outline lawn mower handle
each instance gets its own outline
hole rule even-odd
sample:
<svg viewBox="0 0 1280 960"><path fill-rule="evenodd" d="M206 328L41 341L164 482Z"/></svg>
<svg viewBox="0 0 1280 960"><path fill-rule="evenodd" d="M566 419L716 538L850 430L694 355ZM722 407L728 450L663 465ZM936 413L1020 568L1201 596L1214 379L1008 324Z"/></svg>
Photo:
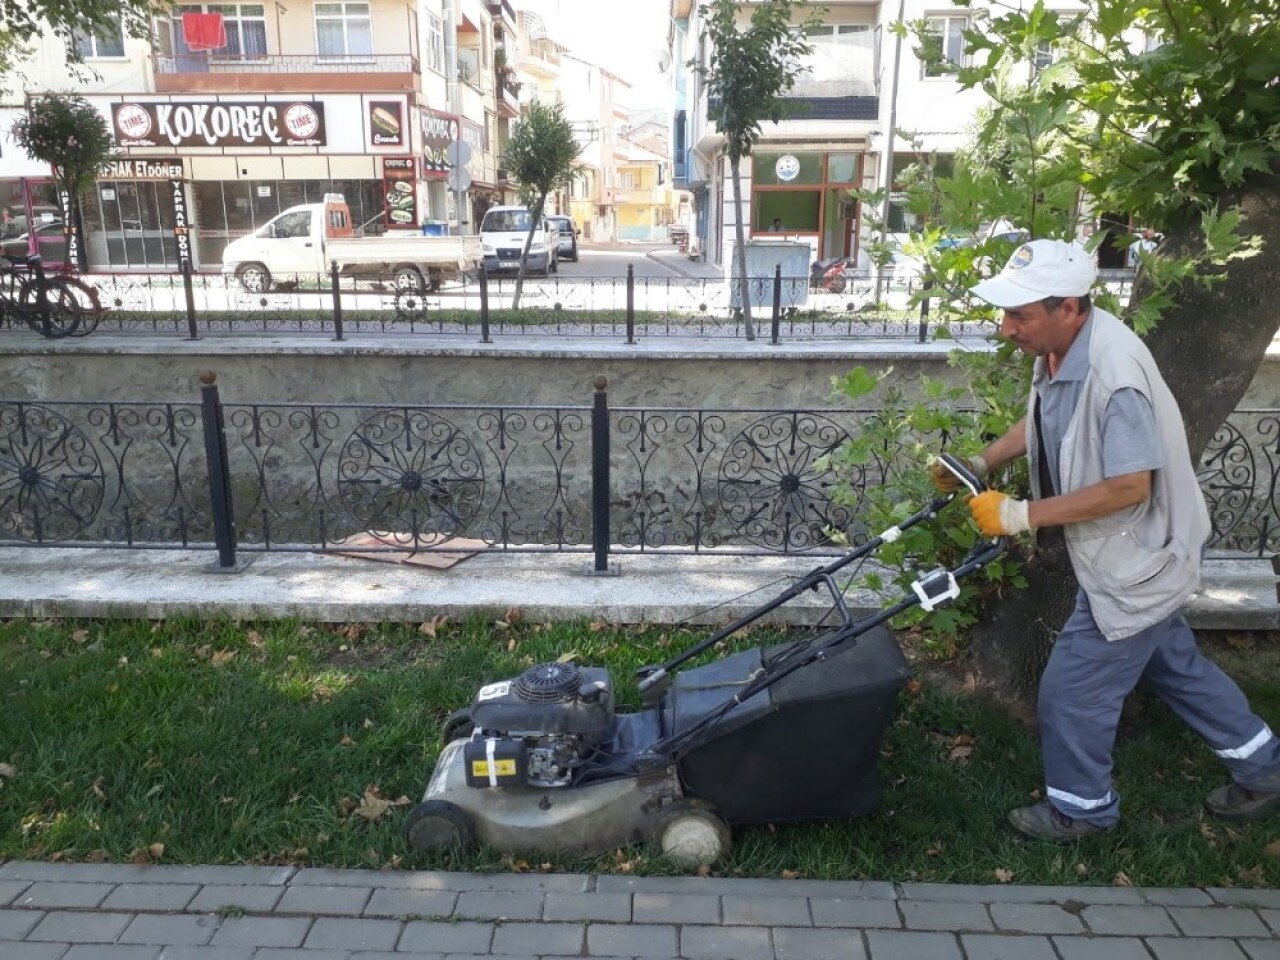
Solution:
<svg viewBox="0 0 1280 960"><path fill-rule="evenodd" d="M752 611L660 666L646 666L637 670L638 688L642 694L670 678L672 670L808 590L825 585L830 589L843 624L847 625L852 621L840 592L831 579L832 574L850 563L899 538L904 531L921 522L936 518L938 512L956 497L958 491L952 491L936 498L915 514L878 535L863 545L824 567L817 568L798 580L778 598ZM986 489L986 485L969 467L966 461L949 453L942 453L937 459L974 495Z"/></svg>

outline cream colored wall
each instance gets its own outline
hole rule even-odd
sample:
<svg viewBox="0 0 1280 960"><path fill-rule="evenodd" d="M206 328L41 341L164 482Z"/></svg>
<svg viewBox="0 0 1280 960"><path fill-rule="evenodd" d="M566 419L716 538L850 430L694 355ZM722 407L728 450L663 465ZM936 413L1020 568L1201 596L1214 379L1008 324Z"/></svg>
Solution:
<svg viewBox="0 0 1280 960"><path fill-rule="evenodd" d="M147 41L124 37L125 57L92 59L74 68L68 63L65 46L58 38L47 36L41 38L27 57L19 61L1 83L12 102L20 102L24 93L43 92L147 93L153 91L149 58L150 46Z"/></svg>

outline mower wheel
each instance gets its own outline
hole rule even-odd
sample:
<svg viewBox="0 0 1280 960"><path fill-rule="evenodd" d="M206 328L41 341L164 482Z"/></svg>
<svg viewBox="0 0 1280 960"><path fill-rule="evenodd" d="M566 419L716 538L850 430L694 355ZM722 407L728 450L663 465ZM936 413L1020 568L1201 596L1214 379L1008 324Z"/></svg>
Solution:
<svg viewBox="0 0 1280 960"><path fill-rule="evenodd" d="M429 800L419 804L408 814L403 828L406 841L411 848L418 851L429 852L451 849L463 852L475 845L474 833L469 816L453 803L441 800Z"/></svg>
<svg viewBox="0 0 1280 960"><path fill-rule="evenodd" d="M708 803L685 797L670 804L662 814L655 835L661 853L674 863L685 868L694 868L703 864L710 865L729 854L731 847L730 828Z"/></svg>
<svg viewBox="0 0 1280 960"><path fill-rule="evenodd" d="M469 738L475 728L469 714L469 710L464 708L451 713L442 726L442 744L446 745L456 739Z"/></svg>

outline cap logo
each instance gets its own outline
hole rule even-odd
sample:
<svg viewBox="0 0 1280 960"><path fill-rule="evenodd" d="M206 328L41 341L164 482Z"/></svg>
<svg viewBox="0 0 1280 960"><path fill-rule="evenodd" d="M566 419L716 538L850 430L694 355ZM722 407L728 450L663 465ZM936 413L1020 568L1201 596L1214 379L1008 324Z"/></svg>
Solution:
<svg viewBox="0 0 1280 960"><path fill-rule="evenodd" d="M1007 269L1019 269L1024 268L1031 264L1033 257L1033 250L1029 244L1023 244L1013 255L1007 265Z"/></svg>

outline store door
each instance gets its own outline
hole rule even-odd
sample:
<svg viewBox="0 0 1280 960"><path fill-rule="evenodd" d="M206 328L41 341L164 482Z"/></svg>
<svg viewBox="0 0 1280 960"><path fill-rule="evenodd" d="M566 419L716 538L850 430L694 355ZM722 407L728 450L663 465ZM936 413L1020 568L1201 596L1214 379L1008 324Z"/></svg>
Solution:
<svg viewBox="0 0 1280 960"><path fill-rule="evenodd" d="M91 219L88 241L92 248L105 249L108 267L119 269L176 269L177 263L173 201L166 181L99 181L96 200L101 207Z"/></svg>

